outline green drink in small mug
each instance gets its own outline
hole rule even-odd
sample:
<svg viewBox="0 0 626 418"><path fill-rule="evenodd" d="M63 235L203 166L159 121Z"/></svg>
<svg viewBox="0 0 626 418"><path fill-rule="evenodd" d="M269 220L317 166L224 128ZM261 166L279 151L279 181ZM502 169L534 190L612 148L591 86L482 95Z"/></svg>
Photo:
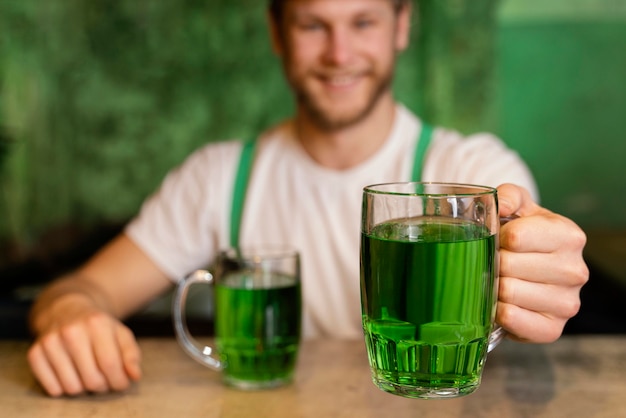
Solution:
<svg viewBox="0 0 626 418"><path fill-rule="evenodd" d="M473 392L479 385L494 323L497 294L497 235L499 222L495 189L478 186L415 183L403 183L373 186L365 189L363 223L361 243L361 290L364 334L373 381L382 390L402 396L418 398L441 398L462 396Z"/></svg>
<svg viewBox="0 0 626 418"><path fill-rule="evenodd" d="M294 375L301 333L301 317L302 305L299 255L290 249L261 247L256 249L231 249L221 252L213 266L212 273L202 269L195 272L179 283L173 307L174 323L177 337L184 350L194 359L206 366L221 372L225 383L241 389L259 389L277 387L291 382ZM185 305L189 286L200 283L214 284L215 347L199 347L187 329L185 318Z"/></svg>
<svg viewBox="0 0 626 418"><path fill-rule="evenodd" d="M216 347L224 364L226 380L230 382L244 382L248 385L261 385L272 386L272 382L290 381L295 368L300 332L300 314L301 310L300 283L298 277L270 272L260 283L255 283L254 272L240 272L228 275L215 286L215 317Z"/></svg>

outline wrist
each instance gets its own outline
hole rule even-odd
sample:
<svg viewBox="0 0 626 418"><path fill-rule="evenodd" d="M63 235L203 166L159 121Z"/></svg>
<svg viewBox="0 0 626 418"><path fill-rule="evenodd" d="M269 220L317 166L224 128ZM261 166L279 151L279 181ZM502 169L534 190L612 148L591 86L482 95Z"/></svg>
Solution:
<svg viewBox="0 0 626 418"><path fill-rule="evenodd" d="M42 298L35 303L30 315L30 327L32 332L36 335L43 334L68 322L70 322L90 312L99 311L90 297L84 294L76 292L77 293L68 293L49 298Z"/></svg>

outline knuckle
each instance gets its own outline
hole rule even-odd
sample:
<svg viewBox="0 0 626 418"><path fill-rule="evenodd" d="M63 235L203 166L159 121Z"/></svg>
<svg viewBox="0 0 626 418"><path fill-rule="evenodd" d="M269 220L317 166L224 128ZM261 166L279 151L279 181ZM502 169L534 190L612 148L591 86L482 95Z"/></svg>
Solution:
<svg viewBox="0 0 626 418"><path fill-rule="evenodd" d="M100 328L104 327L109 326L109 315L100 311L91 313L86 319L86 322L90 328Z"/></svg>
<svg viewBox="0 0 626 418"><path fill-rule="evenodd" d="M513 303L515 296L514 284L512 279L505 277L501 277L499 281L498 290L498 297L500 301L507 303Z"/></svg>
<svg viewBox="0 0 626 418"><path fill-rule="evenodd" d="M581 287L584 285L588 282L590 273L589 268L584 262L581 262L578 269L575 277L577 278L575 284L576 285Z"/></svg>
<svg viewBox="0 0 626 418"><path fill-rule="evenodd" d="M585 233L581 228L577 227L576 227L573 233L571 238L572 242L576 247L581 249L586 245L587 241L587 237Z"/></svg>
<svg viewBox="0 0 626 418"><path fill-rule="evenodd" d="M582 248L586 245L587 239L586 233L573 221L568 218L561 215L553 214L554 218L556 222L560 223L559 230L564 232L568 242L571 247L582 250Z"/></svg>
<svg viewBox="0 0 626 418"><path fill-rule="evenodd" d="M567 269L565 273L569 279L568 284L576 288L580 288L588 282L590 273L587 264L582 260L580 260L569 264Z"/></svg>
<svg viewBox="0 0 626 418"><path fill-rule="evenodd" d="M512 255L509 251L503 250L500 251L499 264L499 273L501 277L504 276L508 275L511 271L512 267L512 263L511 259Z"/></svg>
<svg viewBox="0 0 626 418"><path fill-rule="evenodd" d="M48 349L52 348L58 344L59 340L59 335L55 332L48 332L40 337L38 341L43 351L47 351Z"/></svg>
<svg viewBox="0 0 626 418"><path fill-rule="evenodd" d="M546 329L542 339L537 342L542 343L552 343L558 340L562 334L563 329L564 325L564 322L559 322L557 323L553 323L553 326Z"/></svg>
<svg viewBox="0 0 626 418"><path fill-rule="evenodd" d="M80 323L75 322L62 327L59 331L61 339L66 342L75 340L79 336L82 331L82 327Z"/></svg>
<svg viewBox="0 0 626 418"><path fill-rule="evenodd" d="M573 317L579 312L581 305L581 303L580 298L576 297L577 298L572 298L567 302L565 302L563 307L562 310L562 315L563 315L568 319Z"/></svg>
<svg viewBox="0 0 626 418"><path fill-rule="evenodd" d="M63 327L59 330L60 336L61 334L61 339L66 340L71 340L75 338L77 338L76 337L80 331L80 325L76 323L72 323Z"/></svg>
<svg viewBox="0 0 626 418"><path fill-rule="evenodd" d="M506 303L498 303L496 319L497 319L497 323L501 325L505 329L510 331L514 328L515 316L512 307L513 306Z"/></svg>
<svg viewBox="0 0 626 418"><path fill-rule="evenodd" d="M577 247L582 248L587 244L587 235L583 229L581 228L572 221L566 218L563 220L568 222L570 226L570 239L573 244Z"/></svg>
<svg viewBox="0 0 626 418"><path fill-rule="evenodd" d="M120 324L120 326L118 330L120 338L126 341L134 341L134 335L130 328L123 324Z"/></svg>
<svg viewBox="0 0 626 418"><path fill-rule="evenodd" d="M520 245L523 240L523 233L522 229L517 226L515 222L512 222L506 225L506 231L501 237L501 246L502 246L508 249L514 250L520 247Z"/></svg>

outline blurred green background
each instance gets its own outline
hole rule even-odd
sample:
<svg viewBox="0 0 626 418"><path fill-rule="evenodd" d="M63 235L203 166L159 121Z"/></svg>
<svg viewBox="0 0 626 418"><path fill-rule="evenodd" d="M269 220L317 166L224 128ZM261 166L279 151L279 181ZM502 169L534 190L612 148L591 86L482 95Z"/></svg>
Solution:
<svg viewBox="0 0 626 418"><path fill-rule="evenodd" d="M278 64L270 49L265 18L265 0L183 0L179 1L115 0L0 0L0 266L15 266L33 259L45 260L72 247L89 232L110 224L114 231L138 210L140 203L159 184L165 173L193 150L208 141L250 136L290 114L293 105ZM626 183L624 176L626 117L626 1L608 0L420 0L416 5L411 48L401 56L394 87L400 100L431 123L452 127L467 133L486 130L497 133L528 162L538 181L543 205L574 219L586 230L626 230Z"/></svg>
<svg viewBox="0 0 626 418"><path fill-rule="evenodd" d="M269 124L289 115L292 104L277 62L269 49L263 0L162 1L2 0L0 12L0 127L2 134L0 238L26 247L50 227L65 223L87 224L104 220L123 220L134 214L143 198L156 187L166 171L206 141L253 135ZM539 181L543 204L589 227L626 226L626 196L621 168L626 152L625 130L626 92L626 1L425 0L419 3L411 49L401 57L396 88L399 98L430 121L469 132L488 130L500 135L527 160Z"/></svg>

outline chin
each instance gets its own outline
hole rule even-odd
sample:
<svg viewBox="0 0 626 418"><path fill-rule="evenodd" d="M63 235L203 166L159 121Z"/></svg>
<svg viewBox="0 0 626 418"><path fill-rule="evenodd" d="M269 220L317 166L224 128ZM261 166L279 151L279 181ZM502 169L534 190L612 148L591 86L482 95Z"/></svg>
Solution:
<svg viewBox="0 0 626 418"><path fill-rule="evenodd" d="M332 117L326 117L319 115L311 118L317 126L322 129L328 131L338 131L352 126L357 124L365 118L366 114L364 113L362 114L351 115L349 116L337 117L337 115L333 115Z"/></svg>

